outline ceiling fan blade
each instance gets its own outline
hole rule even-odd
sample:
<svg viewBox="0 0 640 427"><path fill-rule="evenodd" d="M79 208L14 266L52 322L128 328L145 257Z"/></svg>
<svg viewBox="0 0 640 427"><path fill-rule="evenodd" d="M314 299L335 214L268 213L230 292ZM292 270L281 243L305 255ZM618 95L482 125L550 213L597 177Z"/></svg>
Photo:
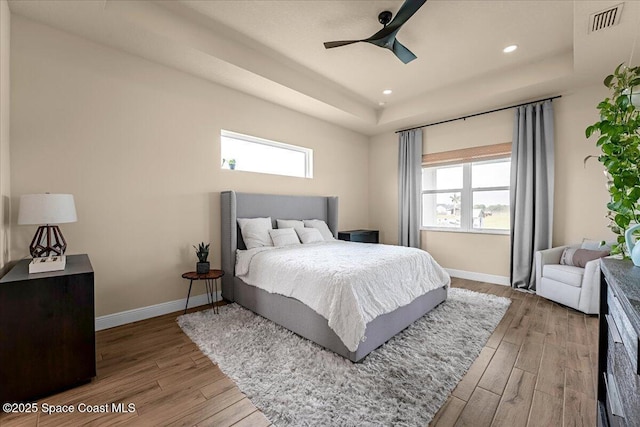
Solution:
<svg viewBox="0 0 640 427"><path fill-rule="evenodd" d="M385 28L389 28L391 30L399 29L404 23L414 15L427 0L405 0L405 1L396 14L392 20Z"/></svg>
<svg viewBox="0 0 640 427"><path fill-rule="evenodd" d="M391 48L396 35L403 24L417 12L417 10L428 0L405 0L405 1L395 16L389 24L364 41L383 47Z"/></svg>
<svg viewBox="0 0 640 427"><path fill-rule="evenodd" d="M387 47L386 45L391 46L396 34L399 30L399 28L393 29L388 26L380 30L370 37L366 39L361 40L382 47Z"/></svg>
<svg viewBox="0 0 640 427"><path fill-rule="evenodd" d="M394 42L392 52L405 64L406 64L412 61L417 58L410 50L403 45L396 39Z"/></svg>
<svg viewBox="0 0 640 427"><path fill-rule="evenodd" d="M324 42L324 45L326 49L328 49L347 45L363 41L364 40L349 40L347 41L340 41Z"/></svg>
<svg viewBox="0 0 640 427"><path fill-rule="evenodd" d="M396 35L404 23L405 23L414 15L427 0L405 0L401 7L391 21L383 28L367 39L359 40L325 42L324 45L326 49L338 47L360 42L366 42L393 51L396 56L405 64L417 58L416 56L402 44L396 40ZM388 19L389 11L379 16L380 22L386 22L386 18Z"/></svg>

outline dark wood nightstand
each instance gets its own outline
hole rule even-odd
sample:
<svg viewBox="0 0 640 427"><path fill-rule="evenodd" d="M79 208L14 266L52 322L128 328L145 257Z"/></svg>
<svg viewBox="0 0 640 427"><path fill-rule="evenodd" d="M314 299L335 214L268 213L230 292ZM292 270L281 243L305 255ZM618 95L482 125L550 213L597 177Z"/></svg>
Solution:
<svg viewBox="0 0 640 427"><path fill-rule="evenodd" d="M193 271L182 274L182 278L190 280L189 289L184 313L186 314L192 286L194 280L204 280L207 292L208 303L210 304L215 314L218 314L218 309L214 302L217 302L218 283L218 279L224 276L224 271L212 269L207 273L203 274L199 274Z"/></svg>
<svg viewBox="0 0 640 427"><path fill-rule="evenodd" d="M29 274L28 265L31 259L20 260L0 281L0 403L30 401L91 380L96 374L94 288L94 273L88 255L66 255L66 270Z"/></svg>
<svg viewBox="0 0 640 427"><path fill-rule="evenodd" d="M340 231L338 234L338 239L348 241L366 243L379 243L379 230L370 230L358 229L360 230Z"/></svg>

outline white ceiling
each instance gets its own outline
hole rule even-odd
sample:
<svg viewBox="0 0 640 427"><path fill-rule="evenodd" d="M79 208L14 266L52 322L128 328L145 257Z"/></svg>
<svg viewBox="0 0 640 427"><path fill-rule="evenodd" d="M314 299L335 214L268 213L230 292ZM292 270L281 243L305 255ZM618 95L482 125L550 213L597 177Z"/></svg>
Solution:
<svg viewBox="0 0 640 427"><path fill-rule="evenodd" d="M46 0L40 1L10 0L10 11L181 70L369 135L558 94L568 93L582 86L599 82L619 63L628 62L640 29L640 1L625 1L619 25L594 33L588 34L588 15L615 5L620 1L518 0L503 1L429 0L400 30L397 39L417 55L417 59L405 65L389 51L363 42L326 51L322 43L326 41L366 38L382 28L376 17L383 10L397 11L404 2L395 0L369 1L266 1L204 1ZM502 47L516 43L520 48L511 54L503 54ZM632 63L640 63L640 43ZM382 95L382 89L393 89L391 96Z"/></svg>

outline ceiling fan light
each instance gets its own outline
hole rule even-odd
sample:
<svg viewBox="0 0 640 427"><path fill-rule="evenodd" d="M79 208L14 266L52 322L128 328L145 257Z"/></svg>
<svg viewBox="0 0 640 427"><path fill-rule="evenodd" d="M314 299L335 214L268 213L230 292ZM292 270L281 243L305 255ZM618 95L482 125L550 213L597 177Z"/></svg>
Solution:
<svg viewBox="0 0 640 427"><path fill-rule="evenodd" d="M504 53L510 53L515 51L518 47L517 45L510 45L506 47L503 50Z"/></svg>

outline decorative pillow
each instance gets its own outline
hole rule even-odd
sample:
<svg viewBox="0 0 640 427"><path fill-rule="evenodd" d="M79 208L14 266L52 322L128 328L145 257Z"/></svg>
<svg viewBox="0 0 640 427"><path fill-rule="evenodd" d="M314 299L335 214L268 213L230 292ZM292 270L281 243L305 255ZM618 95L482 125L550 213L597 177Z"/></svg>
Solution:
<svg viewBox="0 0 640 427"><path fill-rule="evenodd" d="M300 241L294 229L295 228L280 228L269 230L269 234L273 242L273 246L279 247L291 245L300 245Z"/></svg>
<svg viewBox="0 0 640 427"><path fill-rule="evenodd" d="M295 231L299 237L301 242L305 244L317 242L323 242L324 239L319 230L315 228L302 228L300 229L295 229Z"/></svg>
<svg viewBox="0 0 640 427"><path fill-rule="evenodd" d="M277 219L276 221L278 230L279 229L293 228L295 229L300 228L304 228L304 222L301 220L291 220Z"/></svg>
<svg viewBox="0 0 640 427"><path fill-rule="evenodd" d="M314 219L312 220L304 220L303 222L305 227L318 229L321 235L325 241L331 241L335 240L333 234L327 225L323 220Z"/></svg>
<svg viewBox="0 0 640 427"><path fill-rule="evenodd" d="M611 249L611 243L605 242L598 240L593 240L584 238L581 247L581 249L583 249L601 251L610 251Z"/></svg>
<svg viewBox="0 0 640 427"><path fill-rule="evenodd" d="M561 257L560 264L585 268L587 262L600 258L604 257L609 255L609 250L598 251L594 250L571 248L565 248L563 252Z"/></svg>
<svg viewBox="0 0 640 427"><path fill-rule="evenodd" d="M269 232L272 228L271 217L265 218L238 218L237 221L240 227L242 236L247 249L251 249L256 247L273 246L273 244Z"/></svg>

